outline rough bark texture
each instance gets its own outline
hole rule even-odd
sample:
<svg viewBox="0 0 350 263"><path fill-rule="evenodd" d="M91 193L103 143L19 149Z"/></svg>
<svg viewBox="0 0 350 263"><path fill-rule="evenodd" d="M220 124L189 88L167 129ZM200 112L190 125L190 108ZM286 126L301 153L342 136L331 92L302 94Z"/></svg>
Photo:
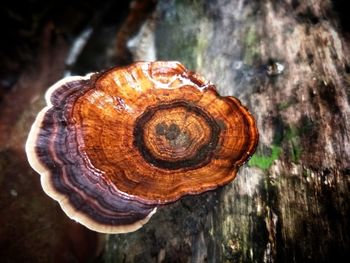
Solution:
<svg viewBox="0 0 350 263"><path fill-rule="evenodd" d="M149 5L135 4L145 1L134 1L128 17L110 1L99 7L94 1L83 6L84 14L71 19L71 8L50 17L51 22L39 16L38 22L42 32L35 40L40 47L34 63L21 69L20 62L7 61L0 73L1 78L7 68L14 67L18 78L11 76L9 82L0 82L0 194L1 206L0 253L5 262L53 262L75 262L91 260L97 252L98 236L66 218L55 203L43 194L39 185L39 177L28 167L23 149L25 138L36 113L43 105L43 94L46 88L63 75L64 69L83 74L116 64L123 64L136 60L179 60L188 68L197 71L216 84L221 95L234 95L247 105L256 118L260 134L260 142L257 152L232 183L220 189L197 196L187 197L178 202L160 209L143 228L134 233L107 236L103 257L98 260L108 262L339 262L349 259L350 249L350 68L349 39L344 38L349 32L349 25L338 20L337 11L342 9L342 1L318 0L301 1L295 0L263 1L229 0L175 0L159 1L152 15L141 25L140 20L145 19L154 2L150 0ZM69 39L88 25L92 27L92 33L77 61L67 66L66 59L74 42ZM2 87L14 83L12 89Z"/></svg>
<svg viewBox="0 0 350 263"><path fill-rule="evenodd" d="M350 157L349 116L349 45L343 38L334 16L332 3L328 1L188 1L160 1L153 16L141 30L136 39L149 39L148 46L143 45L143 52L136 48L135 57L142 59L155 46L156 59L172 59L181 61L188 67L201 73L216 84L221 94L238 96L248 106L257 120L260 132L260 144L257 152L233 183L219 190L196 197L189 197L171 206L161 209L142 230L125 235L109 236L106 250L108 262L328 262L338 258L349 256L349 187Z"/></svg>

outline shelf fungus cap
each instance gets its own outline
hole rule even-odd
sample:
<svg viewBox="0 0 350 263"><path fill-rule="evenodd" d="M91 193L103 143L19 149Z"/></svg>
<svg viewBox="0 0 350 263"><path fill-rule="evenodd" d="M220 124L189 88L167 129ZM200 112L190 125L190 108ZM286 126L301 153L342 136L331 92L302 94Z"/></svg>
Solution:
<svg viewBox="0 0 350 263"><path fill-rule="evenodd" d="M178 62L138 62L126 67L114 68L104 72L89 74L84 77L66 77L50 87L46 94L46 106L38 115L30 131L25 150L32 168L40 174L42 187L49 196L58 201L68 216L93 230L106 233L121 233L134 231L146 223L155 212L157 206L173 202L185 195L202 193L226 184L234 179L240 166L245 163L254 152L258 141L258 132L253 118L246 108L235 97L223 97L218 94L214 86L197 74L187 70Z"/></svg>

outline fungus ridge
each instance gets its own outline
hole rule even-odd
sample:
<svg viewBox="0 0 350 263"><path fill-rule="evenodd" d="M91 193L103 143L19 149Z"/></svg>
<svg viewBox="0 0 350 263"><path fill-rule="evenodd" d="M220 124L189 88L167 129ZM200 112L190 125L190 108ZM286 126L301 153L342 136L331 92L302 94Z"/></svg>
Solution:
<svg viewBox="0 0 350 263"><path fill-rule="evenodd" d="M41 182L46 193L59 202L63 210L73 219L96 231L111 233L119 233L133 231L145 224L155 212L157 206L173 202L185 195L202 193L226 184L234 179L240 166L246 162L255 150L258 140L258 134L254 119L237 98L220 96L213 85L197 74L187 71L179 62L139 62L126 67L114 68L101 73L90 74L85 77L70 77L60 81L50 88L46 94L47 106L38 115L31 130L25 147L30 164L41 176Z"/></svg>

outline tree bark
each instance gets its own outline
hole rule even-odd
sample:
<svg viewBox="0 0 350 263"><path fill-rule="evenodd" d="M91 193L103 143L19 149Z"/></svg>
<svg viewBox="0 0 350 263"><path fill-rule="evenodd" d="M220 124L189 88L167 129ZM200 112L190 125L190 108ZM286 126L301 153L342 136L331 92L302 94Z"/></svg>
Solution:
<svg viewBox="0 0 350 263"><path fill-rule="evenodd" d="M134 233L106 236L104 255L94 261L116 262L341 262L350 256L350 228L349 224L350 208L350 81L349 26L338 19L336 11L342 8L341 1L321 0L300 1L296 0L265 1L225 0L159 0L152 16L146 18L155 1L134 1L128 16L124 8L130 3L126 1L107 1L99 7L92 0L73 21L70 16L72 9L60 5L61 15L53 11L47 15L52 21L34 20L31 29L36 27L36 23L44 29L40 39L36 62L26 67L10 92L0 91L0 198L1 202L0 255L4 262L29 261L85 262L98 254L99 236L67 218L56 203L44 195L38 179L25 160L24 143L31 124L37 112L43 105L43 95L47 87L63 76L67 70L81 74L139 60L177 60L216 84L220 94L237 96L256 118L260 135L260 142L256 153L240 171L236 179L225 187L197 196L188 196L173 204L159 208L157 212L144 227ZM77 37L77 32L90 25L93 31L77 61L67 66L66 59L74 43L67 35ZM41 7L36 18L47 9ZM4 65L13 65L10 58ZM344 18L345 10L339 17ZM76 7L74 13L79 14Z"/></svg>
<svg viewBox="0 0 350 263"><path fill-rule="evenodd" d="M109 236L106 249L106 262L326 262L349 257L349 226L350 146L349 127L350 113L349 106L350 84L349 44L343 36L330 1L226 1L222 0L200 1L173 0L159 2L152 18L148 19L132 42L134 59L141 60L150 54L156 54L156 60L179 60L189 68L198 72L216 84L221 95L234 95L246 104L256 118L260 134L260 142L256 154L240 171L236 180L221 189L198 196L189 196L174 204L161 208L143 228L135 233Z"/></svg>

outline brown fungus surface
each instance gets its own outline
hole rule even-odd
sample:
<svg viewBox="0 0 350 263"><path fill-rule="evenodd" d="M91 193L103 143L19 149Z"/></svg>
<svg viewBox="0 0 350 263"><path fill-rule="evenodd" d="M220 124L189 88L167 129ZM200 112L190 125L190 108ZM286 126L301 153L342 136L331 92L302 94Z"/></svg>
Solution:
<svg viewBox="0 0 350 263"><path fill-rule="evenodd" d="M134 231L146 223L155 211L157 206L175 201L184 195L201 193L218 187L228 183L234 179L238 169L254 153L258 140L258 134L253 117L235 97L220 97L212 83L206 81L200 76L187 70L179 62L139 62L126 67L114 68L102 73L90 74L84 77L68 77L58 82L47 91L46 96L47 105L38 115L31 130L25 147L30 164L41 176L41 183L46 193L58 202L69 217L96 231L108 233L118 233Z"/></svg>

